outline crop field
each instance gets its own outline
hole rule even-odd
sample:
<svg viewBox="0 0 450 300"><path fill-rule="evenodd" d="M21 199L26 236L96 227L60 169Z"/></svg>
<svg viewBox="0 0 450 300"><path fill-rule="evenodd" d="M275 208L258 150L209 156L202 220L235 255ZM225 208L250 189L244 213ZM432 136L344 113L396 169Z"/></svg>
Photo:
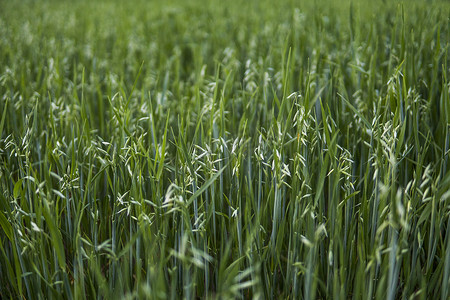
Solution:
<svg viewBox="0 0 450 300"><path fill-rule="evenodd" d="M250 0L87 1L0 0L0 299L450 299L450 1Z"/></svg>

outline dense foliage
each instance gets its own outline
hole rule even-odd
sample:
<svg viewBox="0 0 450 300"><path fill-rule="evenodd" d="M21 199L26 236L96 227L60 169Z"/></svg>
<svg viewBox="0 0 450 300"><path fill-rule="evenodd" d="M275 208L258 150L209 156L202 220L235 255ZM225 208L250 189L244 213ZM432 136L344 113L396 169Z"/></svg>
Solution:
<svg viewBox="0 0 450 300"><path fill-rule="evenodd" d="M169 1L35 1L0 1L0 293L3 299L197 298L384 299L450 299L450 107L449 60L450 4L445 1L324 1L173 0Z"/></svg>

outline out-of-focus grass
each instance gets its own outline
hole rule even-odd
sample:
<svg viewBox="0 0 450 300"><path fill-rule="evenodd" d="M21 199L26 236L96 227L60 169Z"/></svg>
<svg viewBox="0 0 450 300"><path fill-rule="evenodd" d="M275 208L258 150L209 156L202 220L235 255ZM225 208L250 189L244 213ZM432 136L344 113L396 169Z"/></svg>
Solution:
<svg viewBox="0 0 450 300"><path fill-rule="evenodd" d="M56 298L176 298L407 299L448 298L450 294L450 188L449 147L450 138L449 25L450 5L444 1L364 1L352 3L348 1L173 1L96 1L2 1L0 5L0 291L3 298L51 299Z"/></svg>

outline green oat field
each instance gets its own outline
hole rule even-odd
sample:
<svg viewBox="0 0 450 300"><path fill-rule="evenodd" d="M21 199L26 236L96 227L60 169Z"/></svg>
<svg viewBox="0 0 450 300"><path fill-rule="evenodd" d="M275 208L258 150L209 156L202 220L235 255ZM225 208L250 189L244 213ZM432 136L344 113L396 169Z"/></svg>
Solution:
<svg viewBox="0 0 450 300"><path fill-rule="evenodd" d="M318 0L226 0L110 1L0 0L0 299L10 299L450 299L450 285L450 1Z"/></svg>

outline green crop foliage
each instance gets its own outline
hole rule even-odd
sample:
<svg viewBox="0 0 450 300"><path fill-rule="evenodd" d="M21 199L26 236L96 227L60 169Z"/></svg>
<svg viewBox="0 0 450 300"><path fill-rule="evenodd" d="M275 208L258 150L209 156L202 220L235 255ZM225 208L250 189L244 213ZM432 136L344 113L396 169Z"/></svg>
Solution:
<svg viewBox="0 0 450 300"><path fill-rule="evenodd" d="M449 1L330 1L265 0L75 1L0 1L0 294L2 299L450 299L450 63L449 59L450 7Z"/></svg>

